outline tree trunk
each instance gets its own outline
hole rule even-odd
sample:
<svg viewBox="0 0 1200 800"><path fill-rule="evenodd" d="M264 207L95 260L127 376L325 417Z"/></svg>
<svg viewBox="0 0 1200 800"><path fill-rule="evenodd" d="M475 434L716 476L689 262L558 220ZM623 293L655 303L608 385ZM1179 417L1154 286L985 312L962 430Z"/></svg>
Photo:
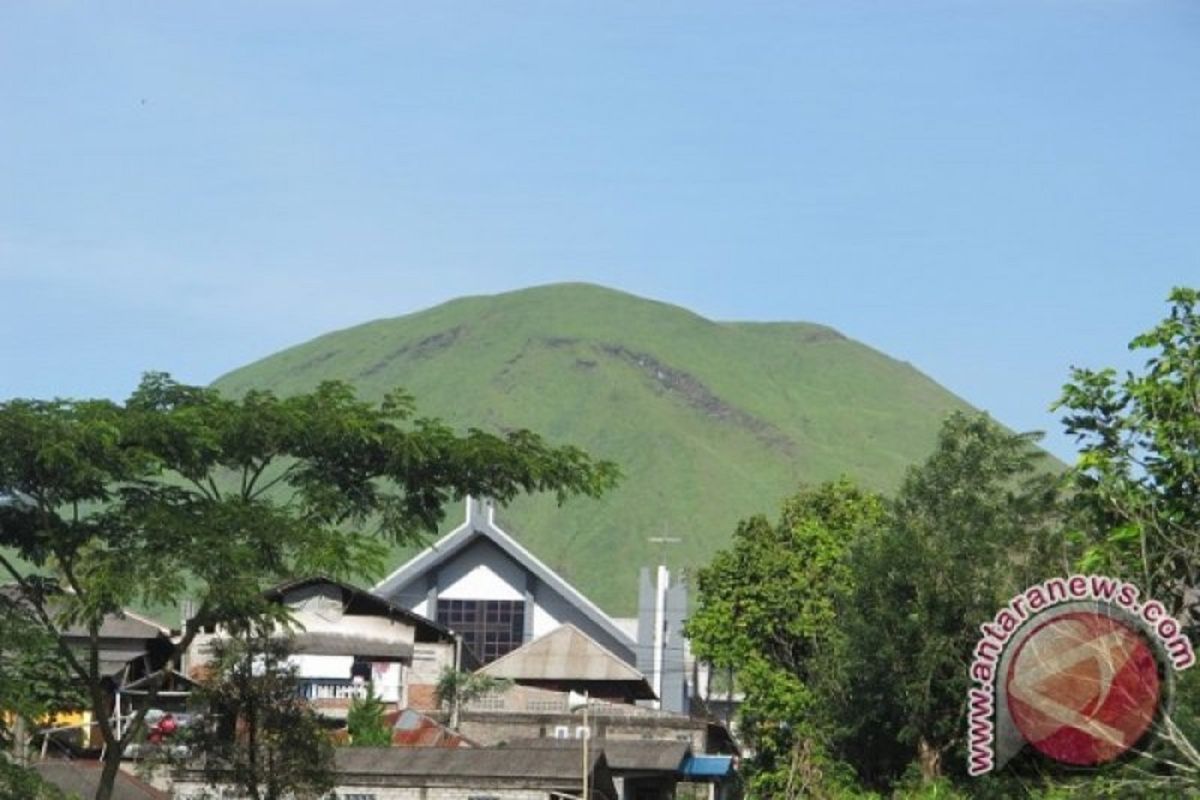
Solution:
<svg viewBox="0 0 1200 800"><path fill-rule="evenodd" d="M942 751L923 737L918 741L918 762L923 782L928 783L935 781L942 776Z"/></svg>
<svg viewBox="0 0 1200 800"><path fill-rule="evenodd" d="M29 738L27 721L24 716L17 714L13 724L13 752L16 763L24 766L28 764L29 746Z"/></svg>
<svg viewBox="0 0 1200 800"><path fill-rule="evenodd" d="M102 764L102 769L95 798L95 800L111 800L114 790L115 783L120 766L121 753L118 748L110 745L106 748Z"/></svg>

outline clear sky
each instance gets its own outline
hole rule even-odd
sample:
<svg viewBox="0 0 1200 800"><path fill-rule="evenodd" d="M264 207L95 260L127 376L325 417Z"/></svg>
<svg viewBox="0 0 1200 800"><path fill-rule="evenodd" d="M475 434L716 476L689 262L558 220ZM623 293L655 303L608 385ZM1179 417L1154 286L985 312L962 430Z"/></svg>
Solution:
<svg viewBox="0 0 1200 800"><path fill-rule="evenodd" d="M676 303L716 319L818 321L905 360L1014 428L1057 430L1048 408L1072 365L1130 365L1126 341L1161 317L1171 285L1200 283L1200 3L1145 0L833 0L783 3L617 2L97 3L11 0L0 5L0 396L125 396L144 369L164 369L195 383L331 329L410 312L456 296L581 279ZM1069 458L1071 443L1052 434L1050 449Z"/></svg>

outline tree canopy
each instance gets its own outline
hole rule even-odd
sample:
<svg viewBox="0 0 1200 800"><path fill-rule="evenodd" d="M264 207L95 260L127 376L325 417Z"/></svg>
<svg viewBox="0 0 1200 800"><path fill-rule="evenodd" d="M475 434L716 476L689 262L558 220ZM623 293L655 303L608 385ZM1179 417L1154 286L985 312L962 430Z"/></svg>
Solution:
<svg viewBox="0 0 1200 800"><path fill-rule="evenodd" d="M161 373L149 373L125 403L102 400L10 400L0 405L0 571L17 583L43 629L53 635L70 623L89 631L92 646L77 652L58 637L57 652L86 691L107 750L99 800L108 800L120 755L140 726L145 709L118 738L103 695L96 636L105 616L135 604L162 606L193 598L196 610L175 645L173 657L187 649L200 627L228 620L254 620L287 613L261 596L265 585L303 574L362 575L378 568L387 543L407 543L436 532L447 502L470 493L504 502L523 492L598 495L616 483L618 469L571 446L552 446L525 429L497 436L474 428L461 434L435 419L417 416L412 398L396 391L377 404L360 400L349 385L330 381L309 393L282 398L259 390L234 399L207 388L182 384Z"/></svg>
<svg viewBox="0 0 1200 800"><path fill-rule="evenodd" d="M750 787L763 797L840 797L860 786L894 787L911 761L918 761L925 782L934 786L962 734L968 663L978 628L1011 593L1063 564L1055 475L1041 467L1035 436L1010 433L985 416L961 414L948 416L930 459L911 469L896 498L888 501L859 489L846 479L803 490L785 502L777 524L759 515L739 524L731 545L698 574L699 606L687 626L696 654L717 666L735 667L744 698L739 715L742 734L755 751L750 766Z"/></svg>
<svg viewBox="0 0 1200 800"><path fill-rule="evenodd" d="M1145 593L1170 603L1172 614L1187 619L1193 640L1200 632L1200 315L1200 290L1178 287L1169 294L1170 310L1164 321L1130 341L1130 350L1147 354L1143 369L1120 376L1115 369L1075 368L1055 407L1066 412L1063 421L1066 431L1076 437L1081 454L1072 475L1080 506L1088 516L1084 526L1090 546L1088 564L1138 581Z"/></svg>
<svg viewBox="0 0 1200 800"><path fill-rule="evenodd" d="M828 772L835 765L827 756L829 720L823 700L833 692L846 642L838 619L837 598L849 591L855 579L848 567L849 548L855 541L884 522L883 500L843 480L803 490L785 501L778 523L759 515L739 524L730 546L698 573L699 603L686 628L696 655L718 668L736 668L738 685L745 697L740 713L741 733L756 751L751 767L750 788L760 795L787 798L818 795L838 778Z"/></svg>

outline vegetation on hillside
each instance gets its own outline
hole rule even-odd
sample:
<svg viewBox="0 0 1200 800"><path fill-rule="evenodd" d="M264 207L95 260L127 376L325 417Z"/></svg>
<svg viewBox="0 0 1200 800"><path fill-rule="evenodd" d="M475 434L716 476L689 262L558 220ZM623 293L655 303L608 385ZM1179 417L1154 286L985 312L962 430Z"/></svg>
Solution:
<svg viewBox="0 0 1200 800"><path fill-rule="evenodd" d="M467 297L415 314L337 331L224 375L214 386L233 397L257 387L283 395L310 390L324 379L347 380L369 399L401 385L453 426L500 432L514 428L533 428L552 440L572 441L595 455L619 462L627 480L600 500L583 500L561 508L549 497L521 498L500 511L502 523L530 549L611 614L633 614L638 566L664 560L672 567L699 567L724 545L738 520L779 502L800 483L815 483L849 473L871 490L894 490L907 467L929 455L943 416L969 406L911 367L817 324L724 323L711 321L683 309L594 286L567 283L486 297ZM666 536L683 540L665 547L646 540ZM624 570L596 570L594 564L628 564Z"/></svg>

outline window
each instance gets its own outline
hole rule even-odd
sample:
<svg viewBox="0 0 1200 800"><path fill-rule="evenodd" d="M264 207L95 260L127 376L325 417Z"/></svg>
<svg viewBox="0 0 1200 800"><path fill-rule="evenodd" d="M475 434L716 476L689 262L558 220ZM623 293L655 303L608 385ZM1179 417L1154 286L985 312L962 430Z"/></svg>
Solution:
<svg viewBox="0 0 1200 800"><path fill-rule="evenodd" d="M449 627L462 636L463 642L482 663L489 663L522 645L524 636L525 601L465 600L447 600L439 599L437 605L437 621Z"/></svg>
<svg viewBox="0 0 1200 800"><path fill-rule="evenodd" d="M570 730L569 726L563 725L555 726L554 734L554 738L559 739L565 739L570 738Z"/></svg>

